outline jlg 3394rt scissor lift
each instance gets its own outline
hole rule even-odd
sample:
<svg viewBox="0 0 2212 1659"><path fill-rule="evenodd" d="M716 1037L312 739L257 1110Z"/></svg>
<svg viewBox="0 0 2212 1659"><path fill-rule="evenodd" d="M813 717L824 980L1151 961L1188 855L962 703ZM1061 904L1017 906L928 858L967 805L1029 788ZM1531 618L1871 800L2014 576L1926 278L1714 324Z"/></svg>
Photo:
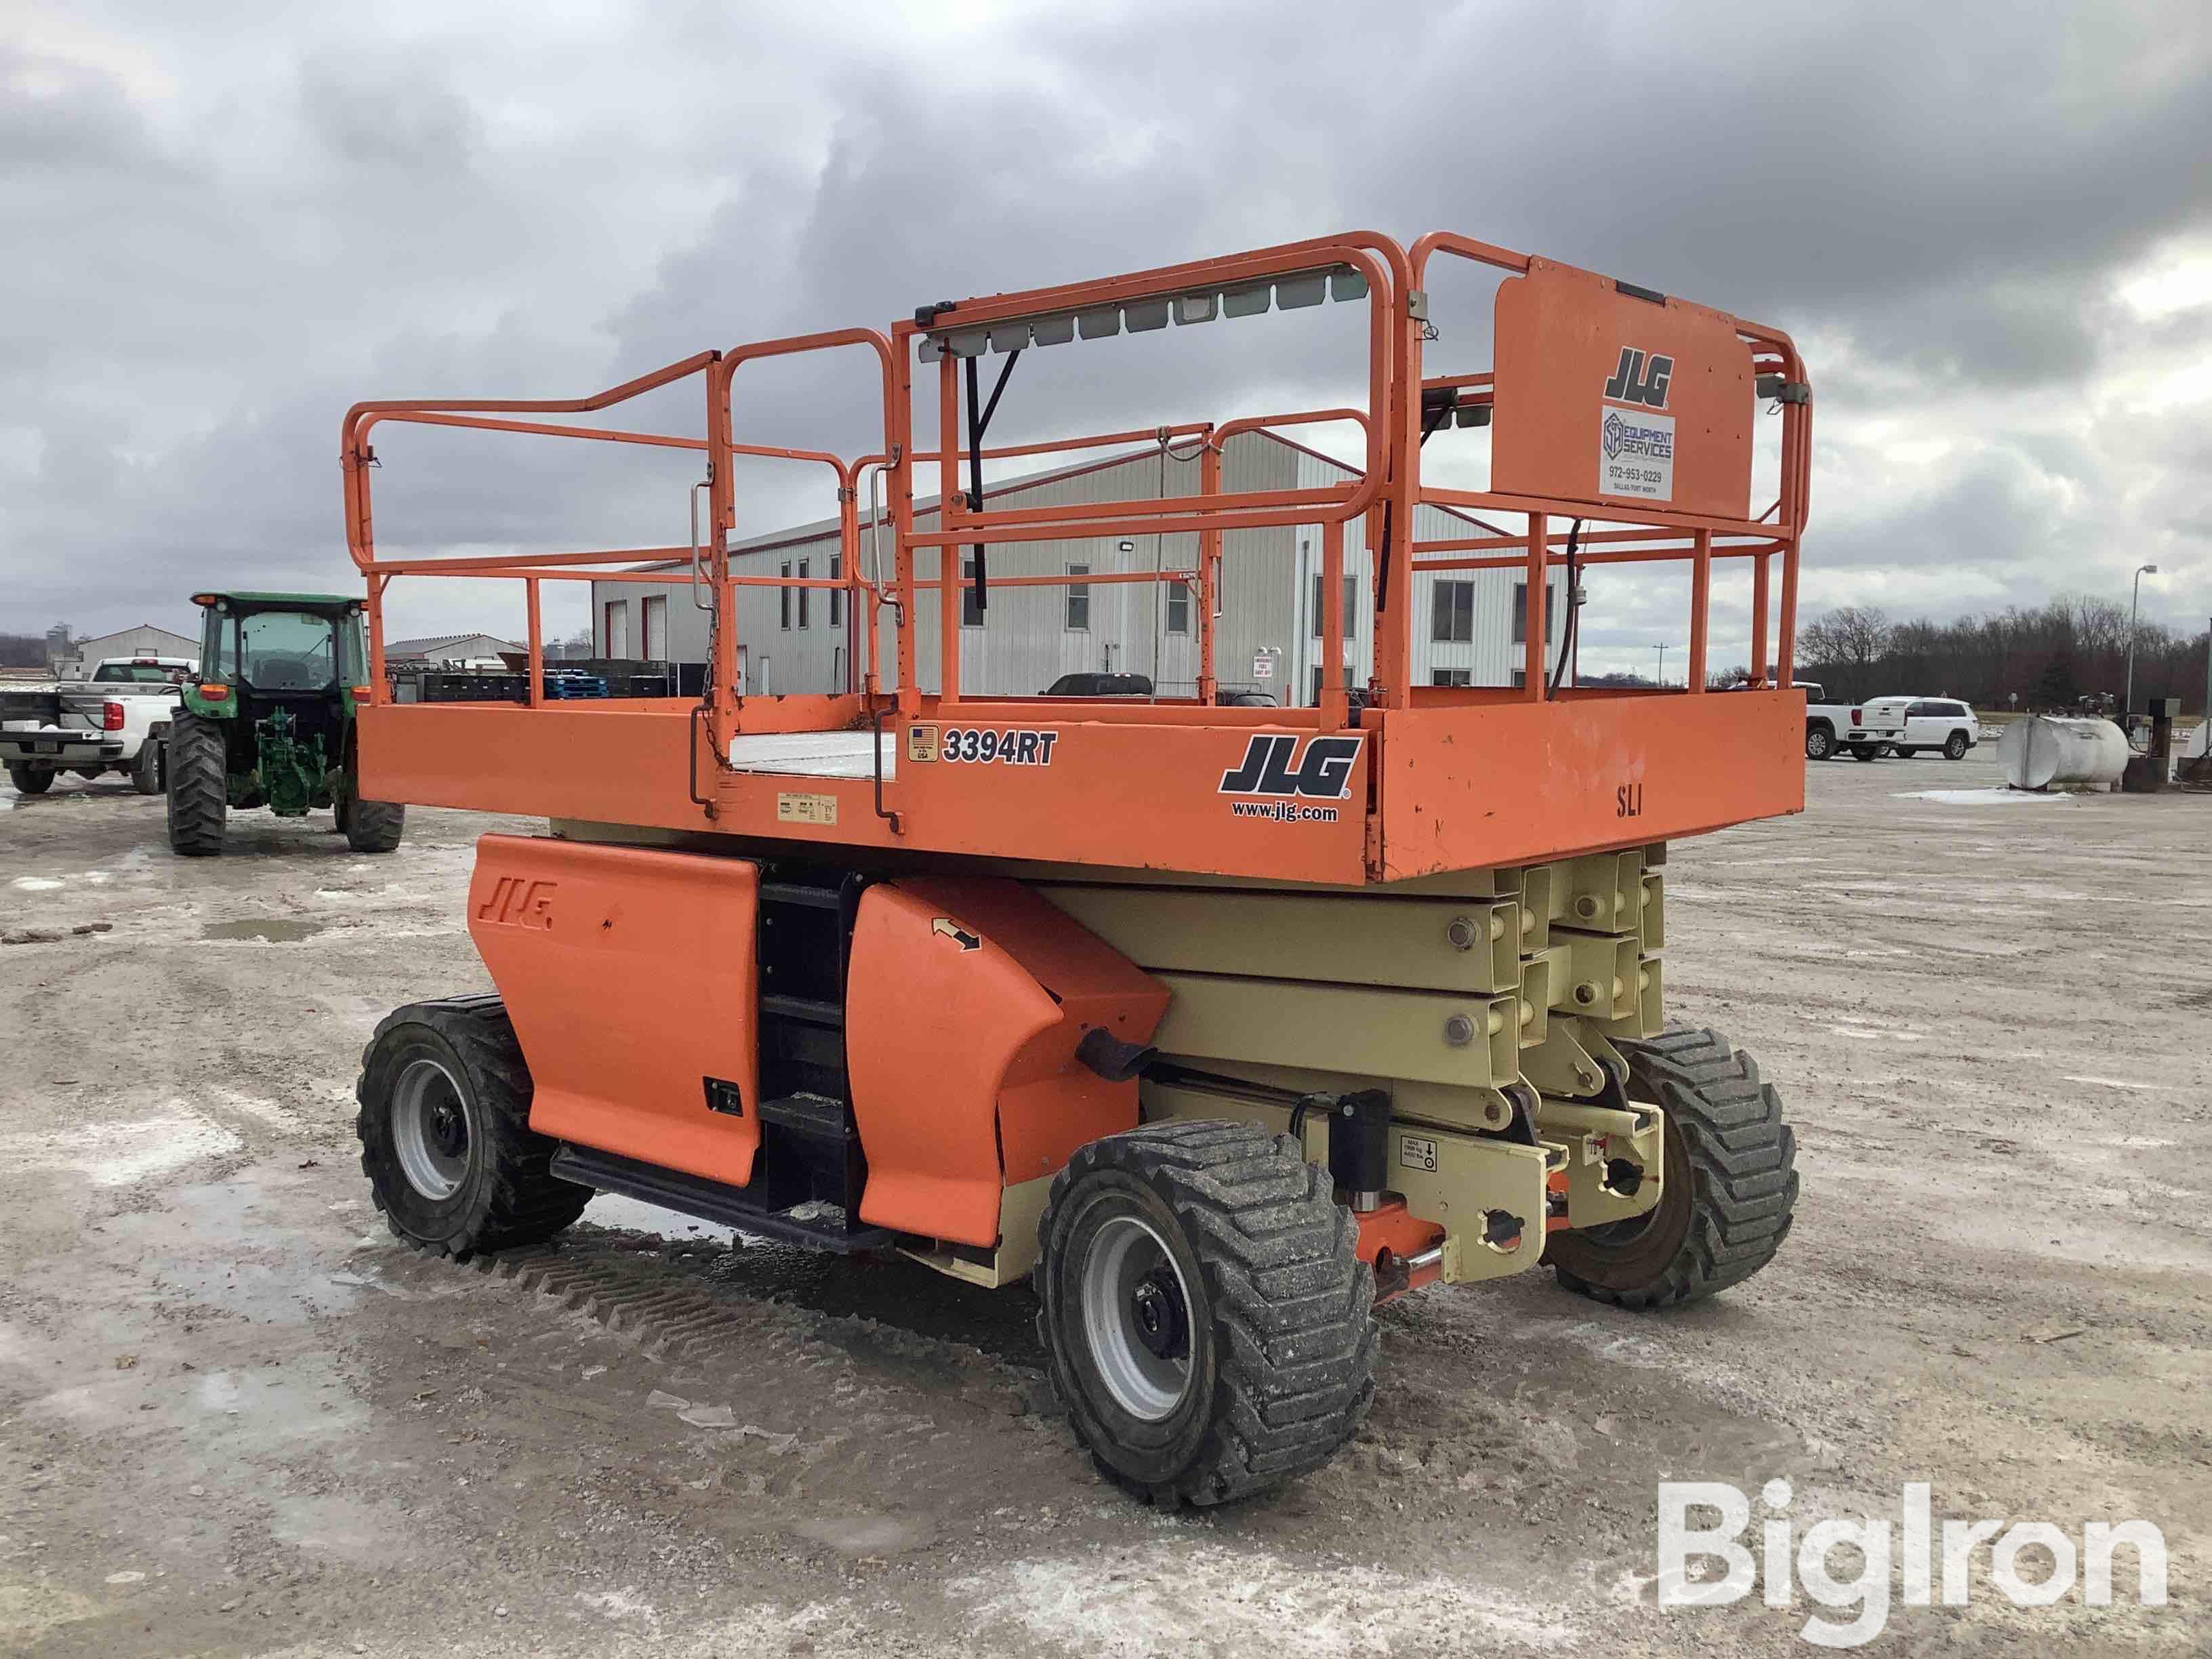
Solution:
<svg viewBox="0 0 2212 1659"><path fill-rule="evenodd" d="M1442 233L1412 244L1358 232L1059 288L925 306L909 320L709 351L577 401L370 402L346 416L342 447L350 551L366 575L373 663L358 724L363 787L380 799L548 816L551 835L480 841L468 923L499 993L407 1006L379 1027L358 1088L364 1167L396 1234L455 1258L546 1239L605 1189L831 1251L891 1249L981 1286L1033 1281L1054 1383L1103 1473L1158 1502L1231 1499L1320 1464L1352 1434L1371 1397L1376 1300L1550 1265L1568 1290L1639 1308L1699 1297L1756 1273L1783 1242L1796 1192L1791 1133L1752 1062L1712 1031L1668 1031L1660 1011L1665 842L1802 807L1802 694L1787 689L1809 453L1809 389L1784 333L1600 275ZM371 533L372 429L394 421L700 451L708 513L690 545L412 561L380 559ZM988 448L978 363L1031 349L1110 350L1103 337L1334 301L1365 307L1366 405ZM990 546L1180 535L1188 568L1119 574L1183 585L1198 600L1196 696L1055 699L968 691L957 641L996 586L1061 584L1066 575L989 575ZM1346 525L1375 555L1352 603L1372 611L1375 672L1357 690L1328 651L1315 708L1225 706L1212 638L1224 556L1287 526L1319 527L1322 640L1343 637ZM544 697L538 597L548 580L669 582L673 561L712 619L701 698L565 702ZM382 596L396 577L503 575L524 585L532 669L523 704L394 704L383 676ZM1547 586L1574 602L1588 566L1686 564L1688 682L1679 692L1577 687L1546 645ZM800 352L866 361L883 399L881 450L858 459L733 442L732 408L747 364ZM1509 686L1413 684L1416 572L1521 572L1526 582L1526 665ZM738 456L818 462L836 473L842 562L825 579L732 572ZM820 695L741 696L737 589L839 588L858 619L846 690ZM1198 494L1041 505L991 503L981 468L992 457L1154 443L1200 457ZM1364 465L1326 486L1225 492L1219 459L1232 434L1323 420L1358 429ZM1431 267L1467 261L1496 283L1489 368L1426 374ZM1717 562L1749 563L1752 690L1706 691L1705 617ZM705 387L704 438L582 426L572 418L689 381ZM1424 443L1462 427L1489 428L1488 489L1425 483ZM1778 498L1753 514L1755 426L1779 416ZM1451 507L1474 534L1417 538L1423 506ZM936 397L934 451L914 449L916 386ZM875 660L884 611L895 618L896 682ZM935 690L916 676L918 636L938 644Z"/></svg>

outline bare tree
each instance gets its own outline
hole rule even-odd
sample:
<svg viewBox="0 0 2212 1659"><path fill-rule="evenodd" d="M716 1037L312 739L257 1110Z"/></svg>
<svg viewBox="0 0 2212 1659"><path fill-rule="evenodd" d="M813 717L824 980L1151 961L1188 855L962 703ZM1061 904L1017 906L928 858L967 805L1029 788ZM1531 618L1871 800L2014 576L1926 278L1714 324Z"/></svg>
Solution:
<svg viewBox="0 0 2212 1659"><path fill-rule="evenodd" d="M1875 667L1887 654L1893 630L1885 611L1877 607L1843 606L1825 614L1799 629L1796 655L1808 668L1818 665L1825 678L1839 682L1848 697L1857 698L1871 695Z"/></svg>

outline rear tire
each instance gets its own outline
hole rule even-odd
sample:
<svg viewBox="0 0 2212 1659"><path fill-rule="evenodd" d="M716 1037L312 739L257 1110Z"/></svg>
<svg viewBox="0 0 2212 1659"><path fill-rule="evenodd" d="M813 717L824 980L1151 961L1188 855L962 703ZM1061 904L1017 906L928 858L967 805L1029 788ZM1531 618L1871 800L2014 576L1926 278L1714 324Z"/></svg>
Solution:
<svg viewBox="0 0 2212 1659"><path fill-rule="evenodd" d="M361 854L382 854L394 851L403 839L405 805L356 799L343 814L343 829L351 849Z"/></svg>
<svg viewBox="0 0 2212 1659"><path fill-rule="evenodd" d="M1861 744L1849 745L1853 760L1870 763L1878 758L1880 751L1877 746Z"/></svg>
<svg viewBox="0 0 2212 1659"><path fill-rule="evenodd" d="M1836 747L1832 731L1825 726L1808 726L1806 735L1806 756L1808 760L1824 761L1832 757Z"/></svg>
<svg viewBox="0 0 2212 1659"><path fill-rule="evenodd" d="M143 797L163 793L165 769L162 742L149 737L143 742L129 773L136 792Z"/></svg>
<svg viewBox="0 0 2212 1659"><path fill-rule="evenodd" d="M168 838L173 853L185 857L216 856L222 853L228 807L227 757L223 734L216 723L181 713L172 726L167 744L167 779Z"/></svg>
<svg viewBox="0 0 2212 1659"><path fill-rule="evenodd" d="M9 765L7 769L11 782L19 793L27 796L45 795L51 788L56 774L52 769Z"/></svg>
<svg viewBox="0 0 2212 1659"><path fill-rule="evenodd" d="M1170 1120L1101 1139L1081 1148L1054 1182L1040 1224L1039 1327L1055 1390L1067 1407L1074 1433L1104 1478L1164 1508L1238 1499L1321 1466L1352 1436L1370 1405L1377 1338L1372 1318L1373 1272L1356 1256L1357 1224L1334 1200L1327 1171L1304 1162L1297 1143L1246 1123Z"/></svg>
<svg viewBox="0 0 2212 1659"><path fill-rule="evenodd" d="M1971 745L1964 732L1954 732L1947 741L1943 748L1943 752L1947 760L1955 762L1963 758Z"/></svg>
<svg viewBox="0 0 2212 1659"><path fill-rule="evenodd" d="M1748 1279L1772 1259L1790 1230L1800 1182L1794 1167L1795 1139L1773 1087L1760 1083L1755 1063L1714 1030L1676 1030L1649 1042L1615 1041L1630 1066L1632 1094L1662 1107L1667 1120L1660 1205L1649 1215L1597 1228L1560 1232L1548 1241L1545 1256L1563 1287L1629 1309L1657 1308L1698 1299Z"/></svg>
<svg viewBox="0 0 2212 1659"><path fill-rule="evenodd" d="M1899 758L1910 760L1914 757L1918 751L1916 747L1897 747L1893 751Z"/></svg>
<svg viewBox="0 0 2212 1659"><path fill-rule="evenodd" d="M532 1087L528 1069L500 998L486 994L408 1005L385 1018L364 1053L356 1129L363 1146L362 1166L393 1234L416 1249L465 1261L477 1253L540 1243L574 1222L594 1194L550 1174L550 1161L559 1144L528 1127Z"/></svg>

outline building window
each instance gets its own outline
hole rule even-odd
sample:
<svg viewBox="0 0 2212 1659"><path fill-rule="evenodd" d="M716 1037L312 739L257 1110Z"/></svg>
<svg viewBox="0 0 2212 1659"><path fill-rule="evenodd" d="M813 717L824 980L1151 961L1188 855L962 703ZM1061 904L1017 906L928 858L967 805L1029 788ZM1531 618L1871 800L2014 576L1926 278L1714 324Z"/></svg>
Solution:
<svg viewBox="0 0 2212 1659"><path fill-rule="evenodd" d="M787 631L792 628L792 590L787 586L779 589L780 628ZM780 568L780 574L787 580L793 575L793 567L790 562L783 562Z"/></svg>
<svg viewBox="0 0 2212 1659"><path fill-rule="evenodd" d="M834 629L843 625L843 594L842 589L834 588L829 591L829 623ZM842 555L833 553L830 560L829 576L834 581L842 580Z"/></svg>
<svg viewBox="0 0 2212 1659"><path fill-rule="evenodd" d="M1165 631L1171 635L1188 635L1190 631L1190 590L1182 581L1170 582L1167 589Z"/></svg>
<svg viewBox="0 0 2212 1659"><path fill-rule="evenodd" d="M1347 640L1355 639L1357 631L1358 580L1356 574L1347 573L1342 578L1343 637ZM1312 607L1311 635L1319 639L1322 629L1322 576L1316 573L1312 580Z"/></svg>
<svg viewBox="0 0 2212 1659"><path fill-rule="evenodd" d="M1068 631L1088 631L1090 627L1091 588L1087 582L1072 581L1066 589L1065 626ZM1069 563L1066 573L1072 577L1085 577L1092 573L1089 563Z"/></svg>
<svg viewBox="0 0 2212 1659"><path fill-rule="evenodd" d="M1431 641L1448 643L1471 643L1474 637L1474 583L1468 580L1437 580L1433 587Z"/></svg>
<svg viewBox="0 0 2212 1659"><path fill-rule="evenodd" d="M798 627L803 630L810 627L809 605L811 589L801 587L797 590ZM797 566L797 576L802 582L809 579L811 561L800 560Z"/></svg>
<svg viewBox="0 0 2212 1659"><path fill-rule="evenodd" d="M1528 586L1524 580L1515 584L1512 643L1525 644L1527 640ZM1546 644L1551 643L1556 635L1556 611L1553 605L1547 604L1546 610Z"/></svg>
<svg viewBox="0 0 2212 1659"><path fill-rule="evenodd" d="M667 633L667 599L659 596L648 596L642 600L643 653L647 659L665 662L669 657L669 643Z"/></svg>
<svg viewBox="0 0 2212 1659"><path fill-rule="evenodd" d="M1467 687L1472 685L1472 671L1468 669L1436 669L1431 671L1431 685L1437 687Z"/></svg>
<svg viewBox="0 0 2212 1659"><path fill-rule="evenodd" d="M611 659L627 659L629 655L629 603L626 599L605 602L604 608L604 656Z"/></svg>
<svg viewBox="0 0 2212 1659"><path fill-rule="evenodd" d="M1516 668L1511 672L1511 686L1516 689L1523 689L1526 685L1526 668Z"/></svg>
<svg viewBox="0 0 2212 1659"><path fill-rule="evenodd" d="M982 608L978 605L974 586L975 563L973 556L965 556L961 560L961 622L963 628L981 628L985 624Z"/></svg>

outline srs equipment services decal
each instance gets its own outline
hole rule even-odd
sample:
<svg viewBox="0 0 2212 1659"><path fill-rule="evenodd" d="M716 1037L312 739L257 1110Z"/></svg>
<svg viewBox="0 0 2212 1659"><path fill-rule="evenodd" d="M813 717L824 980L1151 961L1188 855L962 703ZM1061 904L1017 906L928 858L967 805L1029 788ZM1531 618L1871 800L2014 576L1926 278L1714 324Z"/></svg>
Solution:
<svg viewBox="0 0 2212 1659"><path fill-rule="evenodd" d="M1624 347L1613 374L1602 384L1601 397L1632 406L1601 408L1599 462L1599 490L1602 494L1668 501L1673 500L1675 417L1663 412L1674 367L1673 358Z"/></svg>

